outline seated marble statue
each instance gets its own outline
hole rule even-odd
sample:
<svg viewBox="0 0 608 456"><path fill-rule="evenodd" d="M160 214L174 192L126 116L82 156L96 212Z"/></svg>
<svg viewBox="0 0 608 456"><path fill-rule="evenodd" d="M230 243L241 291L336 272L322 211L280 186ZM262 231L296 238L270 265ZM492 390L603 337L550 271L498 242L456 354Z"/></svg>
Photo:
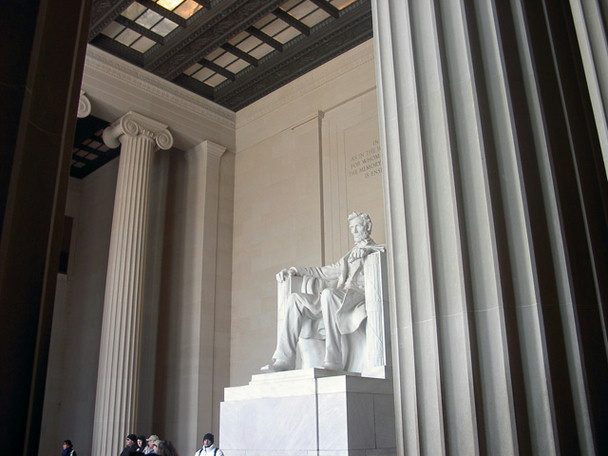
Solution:
<svg viewBox="0 0 608 456"><path fill-rule="evenodd" d="M284 321L278 329L277 344L271 363L261 368L262 372L275 372L295 369L298 340L302 338L324 339L324 357L321 365L315 367L340 371L345 370L345 361L350 355L344 352L343 336L354 333L361 327L367 318L364 267L365 258L373 252L383 252L385 247L375 244L371 237L372 221L366 213L353 212L348 217L349 228L354 238L355 246L334 264L318 267L291 267L280 271L276 277L279 283L284 282L287 278L295 276L310 280L314 280L321 284L315 287L316 293L292 292L287 297ZM316 331L318 335L310 335Z"/></svg>

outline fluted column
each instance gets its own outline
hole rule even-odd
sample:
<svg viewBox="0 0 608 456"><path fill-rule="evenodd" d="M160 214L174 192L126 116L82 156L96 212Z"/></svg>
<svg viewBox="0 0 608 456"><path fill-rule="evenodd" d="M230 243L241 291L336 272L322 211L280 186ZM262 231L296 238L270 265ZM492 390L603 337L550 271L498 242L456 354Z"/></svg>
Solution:
<svg viewBox="0 0 608 456"><path fill-rule="evenodd" d="M144 269L145 262L152 155L157 148L170 149L174 140L167 126L133 112L129 112L106 129L103 134L104 142L110 147L121 146L121 150L113 217L104 304L93 436L93 455L110 455L119 453L127 433L135 431L138 393Z"/></svg>
<svg viewBox="0 0 608 456"><path fill-rule="evenodd" d="M608 367L606 352L607 241L606 182L600 146L603 123L594 124L587 86L581 86L582 63L576 45L572 14L563 3L550 0L414 0L398 1L372 0L381 139L384 153L390 300L398 452L402 455L514 455L603 454L607 451ZM605 30L594 30L606 40Z"/></svg>
<svg viewBox="0 0 608 456"><path fill-rule="evenodd" d="M572 12L586 78L603 155L605 171L608 176L608 41L606 37L606 5L602 6L602 0L569 0Z"/></svg>

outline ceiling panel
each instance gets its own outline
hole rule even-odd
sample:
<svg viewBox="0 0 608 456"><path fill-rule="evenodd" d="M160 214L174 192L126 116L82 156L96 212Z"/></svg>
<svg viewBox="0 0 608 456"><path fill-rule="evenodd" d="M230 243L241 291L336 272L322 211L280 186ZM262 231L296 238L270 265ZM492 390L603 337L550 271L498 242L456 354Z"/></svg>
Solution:
<svg viewBox="0 0 608 456"><path fill-rule="evenodd" d="M89 43L231 110L237 111L311 70L372 37L371 0L93 0L89 37ZM72 176L82 177L96 168L94 163L104 164L113 152L98 155L101 159L94 158L91 145L78 143L73 156ZM84 129L83 124L79 121L78 129ZM87 135L94 134L88 126Z"/></svg>

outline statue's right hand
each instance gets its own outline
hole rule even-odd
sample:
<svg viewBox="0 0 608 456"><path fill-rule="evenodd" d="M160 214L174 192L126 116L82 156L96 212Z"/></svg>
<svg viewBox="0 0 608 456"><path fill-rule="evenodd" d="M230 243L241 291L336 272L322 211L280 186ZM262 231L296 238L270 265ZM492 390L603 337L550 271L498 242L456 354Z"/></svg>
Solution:
<svg viewBox="0 0 608 456"><path fill-rule="evenodd" d="M298 275L297 268L293 267L288 268L290 269L283 269L278 273L276 275L276 280L281 283L285 281L285 279L289 276L293 276Z"/></svg>
<svg viewBox="0 0 608 456"><path fill-rule="evenodd" d="M289 273L288 274L288 269L283 269L278 273L276 274L276 278L277 282L281 283L284 282Z"/></svg>

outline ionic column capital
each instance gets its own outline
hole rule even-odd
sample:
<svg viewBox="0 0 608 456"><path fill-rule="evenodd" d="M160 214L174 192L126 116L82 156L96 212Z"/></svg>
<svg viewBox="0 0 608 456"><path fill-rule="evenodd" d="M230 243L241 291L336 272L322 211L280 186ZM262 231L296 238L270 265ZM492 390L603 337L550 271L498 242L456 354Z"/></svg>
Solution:
<svg viewBox="0 0 608 456"><path fill-rule="evenodd" d="M84 91L80 90L80 95L77 116L79 118L84 118L88 116L91 112L92 106L91 108L91 103L87 96L86 96Z"/></svg>
<svg viewBox="0 0 608 456"><path fill-rule="evenodd" d="M120 145L120 138L124 135L135 137L142 137L154 142L159 149L167 150L171 148L173 144L173 136L169 131L167 125L161 123L137 113L130 111L104 130L103 135L104 142L108 147L115 148Z"/></svg>

